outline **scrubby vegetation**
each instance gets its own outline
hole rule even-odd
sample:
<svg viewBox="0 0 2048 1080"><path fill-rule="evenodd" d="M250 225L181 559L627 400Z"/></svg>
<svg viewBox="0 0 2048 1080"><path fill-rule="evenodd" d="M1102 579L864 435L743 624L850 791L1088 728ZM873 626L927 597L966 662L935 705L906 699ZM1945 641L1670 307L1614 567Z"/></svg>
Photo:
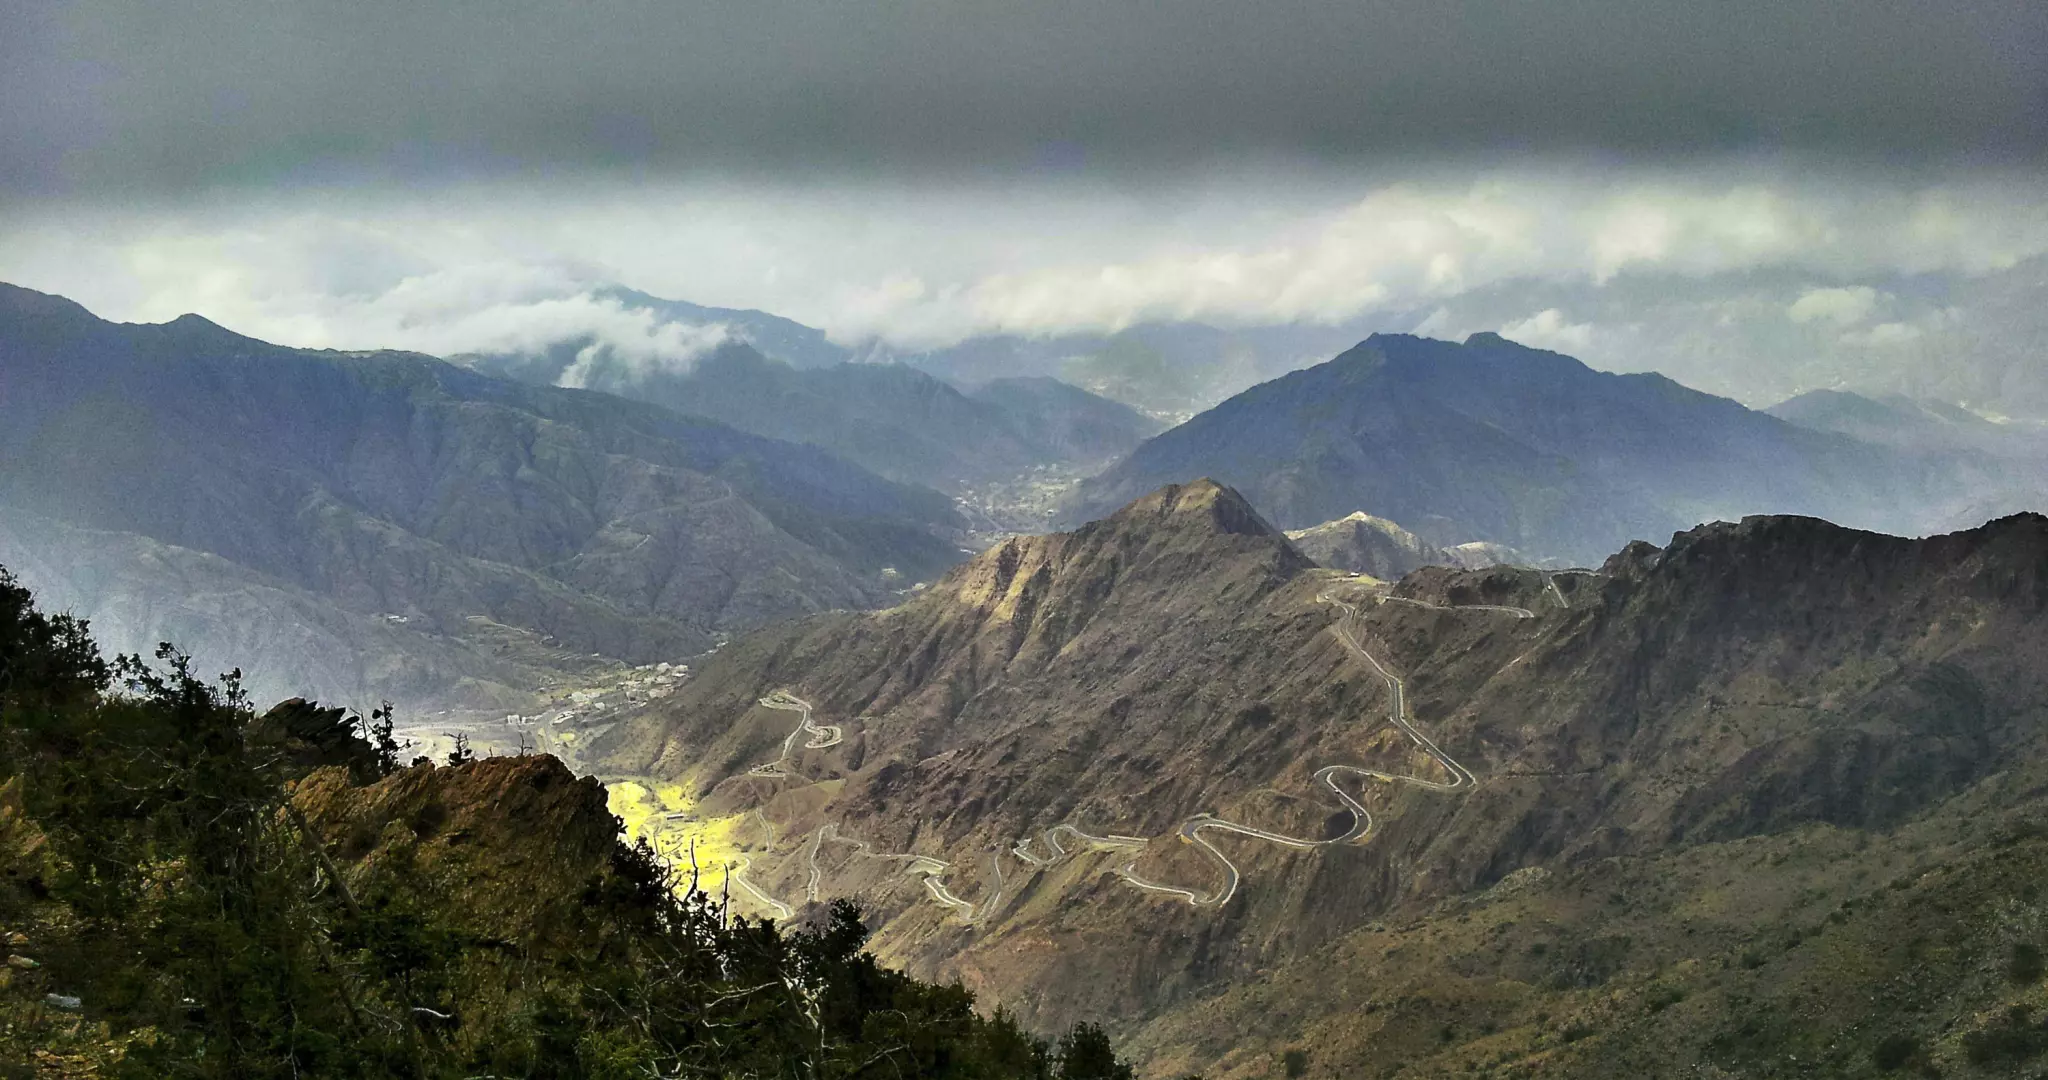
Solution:
<svg viewBox="0 0 2048 1080"><path fill-rule="evenodd" d="M1052 1046L1001 1015L978 1016L966 990L922 983L881 967L862 950L866 934L858 909L842 901L814 924L789 929L732 917L714 900L677 882L649 849L615 843L572 892L545 906L546 925L492 925L477 918L477 887L414 855L433 822L332 847L293 798L306 778L323 769L328 791L383 791L404 769L435 771L429 762L403 766L386 711L364 718L295 701L258 717L231 674L209 683L167 645L154 663L100 657L81 622L37 612L29 594L0 570L0 928L10 956L0 978L0 1076L267 1077L949 1077L1114 1080L1130 1076L1099 1029L1081 1024ZM561 860L539 852L529 891L560 890ZM450 760L449 774L488 763Z"/></svg>

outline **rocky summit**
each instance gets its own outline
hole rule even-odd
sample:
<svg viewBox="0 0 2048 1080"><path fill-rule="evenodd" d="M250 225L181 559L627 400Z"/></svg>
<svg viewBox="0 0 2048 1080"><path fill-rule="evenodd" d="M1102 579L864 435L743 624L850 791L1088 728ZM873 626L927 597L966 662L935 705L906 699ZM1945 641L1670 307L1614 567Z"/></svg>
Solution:
<svg viewBox="0 0 2048 1080"><path fill-rule="evenodd" d="M1262 1076L1283 1051L1307 1054L1312 1075L1451 1075L1481 1064L1580 1075L1653 1075L1681 1060L1717 1062L1733 1076L1776 1051L1862 1063L1881 1034L1849 1002L1912 975L1914 961L1894 950L1846 971L1838 947L1895 933L1912 897L2039 919L2042 896L2017 884L2044 865L2048 719L2038 673L2048 652L2048 519L2025 515L1925 541L1902 539L1790 516L1712 524L1618 552L1598 570L1424 567L1391 584L1316 567L1231 488L1204 481L1166 487L1074 532L1008 541L956 569L915 600L881 613L821 615L744 637L721 652L683 692L609 733L597 749L606 770L684 786L704 820L730 821L744 854L750 905L787 918L834 897L855 896L877 916L881 954L917 972L959 980L1040 1026L1106 1015L1152 1075ZM2012 950L2011 933L1958 916L1922 960L1955 980L1884 992L1924 1054L1967 1061L1969 1033L1997 1028L2011 984L1958 974ZM1765 1022L1797 1000L1823 1019L1796 1029ZM1986 829L2016 838L1988 851L1966 841Z"/></svg>

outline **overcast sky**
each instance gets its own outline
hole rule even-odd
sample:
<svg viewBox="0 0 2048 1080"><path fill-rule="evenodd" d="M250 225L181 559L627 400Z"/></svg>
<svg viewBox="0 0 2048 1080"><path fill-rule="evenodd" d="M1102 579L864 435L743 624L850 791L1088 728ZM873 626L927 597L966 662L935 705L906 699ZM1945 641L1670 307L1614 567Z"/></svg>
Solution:
<svg viewBox="0 0 2048 1080"><path fill-rule="evenodd" d="M1661 367L1697 384L1757 401L1807 385L1938 368L1972 372L1979 405L1999 392L1977 369L2044 345L2036 304L2048 242L2048 5L2035 0L1821 3L1814 0L1257 3L1004 0L523 3L0 0L0 279L71 295L113 318L155 320L194 310L247 333L296 344L459 351L526 346L585 332L679 359L708 339L639 320L586 294L606 280L697 303L766 308L825 327L838 339L922 347L985 332L1054 333L1183 318L1236 326L1307 320L1449 334L1493 326L1614 368Z"/></svg>

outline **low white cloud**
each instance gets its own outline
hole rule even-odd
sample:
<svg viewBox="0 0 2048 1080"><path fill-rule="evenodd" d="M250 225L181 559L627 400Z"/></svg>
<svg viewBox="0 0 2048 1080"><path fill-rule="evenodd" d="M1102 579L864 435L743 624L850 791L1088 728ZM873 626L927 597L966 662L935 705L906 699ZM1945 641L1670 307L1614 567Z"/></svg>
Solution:
<svg viewBox="0 0 2048 1080"><path fill-rule="evenodd" d="M1912 323L1895 321L1877 324L1866 330L1849 332L1842 335L1842 341L1847 344L1879 348L1899 346L1914 342L1923 337L1925 333L1921 327Z"/></svg>
<svg viewBox="0 0 2048 1080"><path fill-rule="evenodd" d="M1876 289L1866 286L1811 288L1800 295L1786 310L1787 317L1794 323L1825 321L1846 325L1858 323L1870 316L1877 306L1879 294Z"/></svg>
<svg viewBox="0 0 2048 1080"><path fill-rule="evenodd" d="M39 205L0 222L0 279L67 294L111 318L161 320L194 310L243 333L291 344L340 348L399 347L439 354L527 351L571 342L601 347L564 379L585 378L600 355L631 366L684 363L723 340L724 329L669 322L593 291L608 281L699 304L769 310L825 329L837 341L884 351L939 347L977 334L1103 332L1150 321L1193 320L1228 327L1299 323L1405 329L1453 337L1486 328L1616 368L1675 363L1687 378L1727 393L1771 383L1771 370L1866 327L1847 347L1867 348L1927 326L1898 279L1916 275L1946 287L2048 256L2048 195L2024 178L1882 180L1866 175L1700 169L1684 176L1643 172L1235 176L1140 191L1074 183L964 186L478 186L398 192L304 192L272 201L133 208Z"/></svg>
<svg viewBox="0 0 2048 1080"><path fill-rule="evenodd" d="M1523 344L1559 352L1576 353L1584 352L1592 343L1594 328L1590 323L1571 323L1558 308L1549 308L1524 319L1503 326L1498 332L1505 338Z"/></svg>

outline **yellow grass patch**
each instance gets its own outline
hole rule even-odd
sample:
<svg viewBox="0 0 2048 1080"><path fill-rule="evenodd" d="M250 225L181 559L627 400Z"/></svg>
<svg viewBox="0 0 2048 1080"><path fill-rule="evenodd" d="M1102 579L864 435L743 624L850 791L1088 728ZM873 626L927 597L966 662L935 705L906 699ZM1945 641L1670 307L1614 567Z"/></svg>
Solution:
<svg viewBox="0 0 2048 1080"><path fill-rule="evenodd" d="M621 819L627 840L644 839L677 870L681 886L688 886L693 849L699 888L716 896L724 888L728 865L744 865L747 847L763 845L767 840L760 823L748 812L708 819L697 816L697 804L684 784L652 784L629 780L614 780L607 785L609 811Z"/></svg>

